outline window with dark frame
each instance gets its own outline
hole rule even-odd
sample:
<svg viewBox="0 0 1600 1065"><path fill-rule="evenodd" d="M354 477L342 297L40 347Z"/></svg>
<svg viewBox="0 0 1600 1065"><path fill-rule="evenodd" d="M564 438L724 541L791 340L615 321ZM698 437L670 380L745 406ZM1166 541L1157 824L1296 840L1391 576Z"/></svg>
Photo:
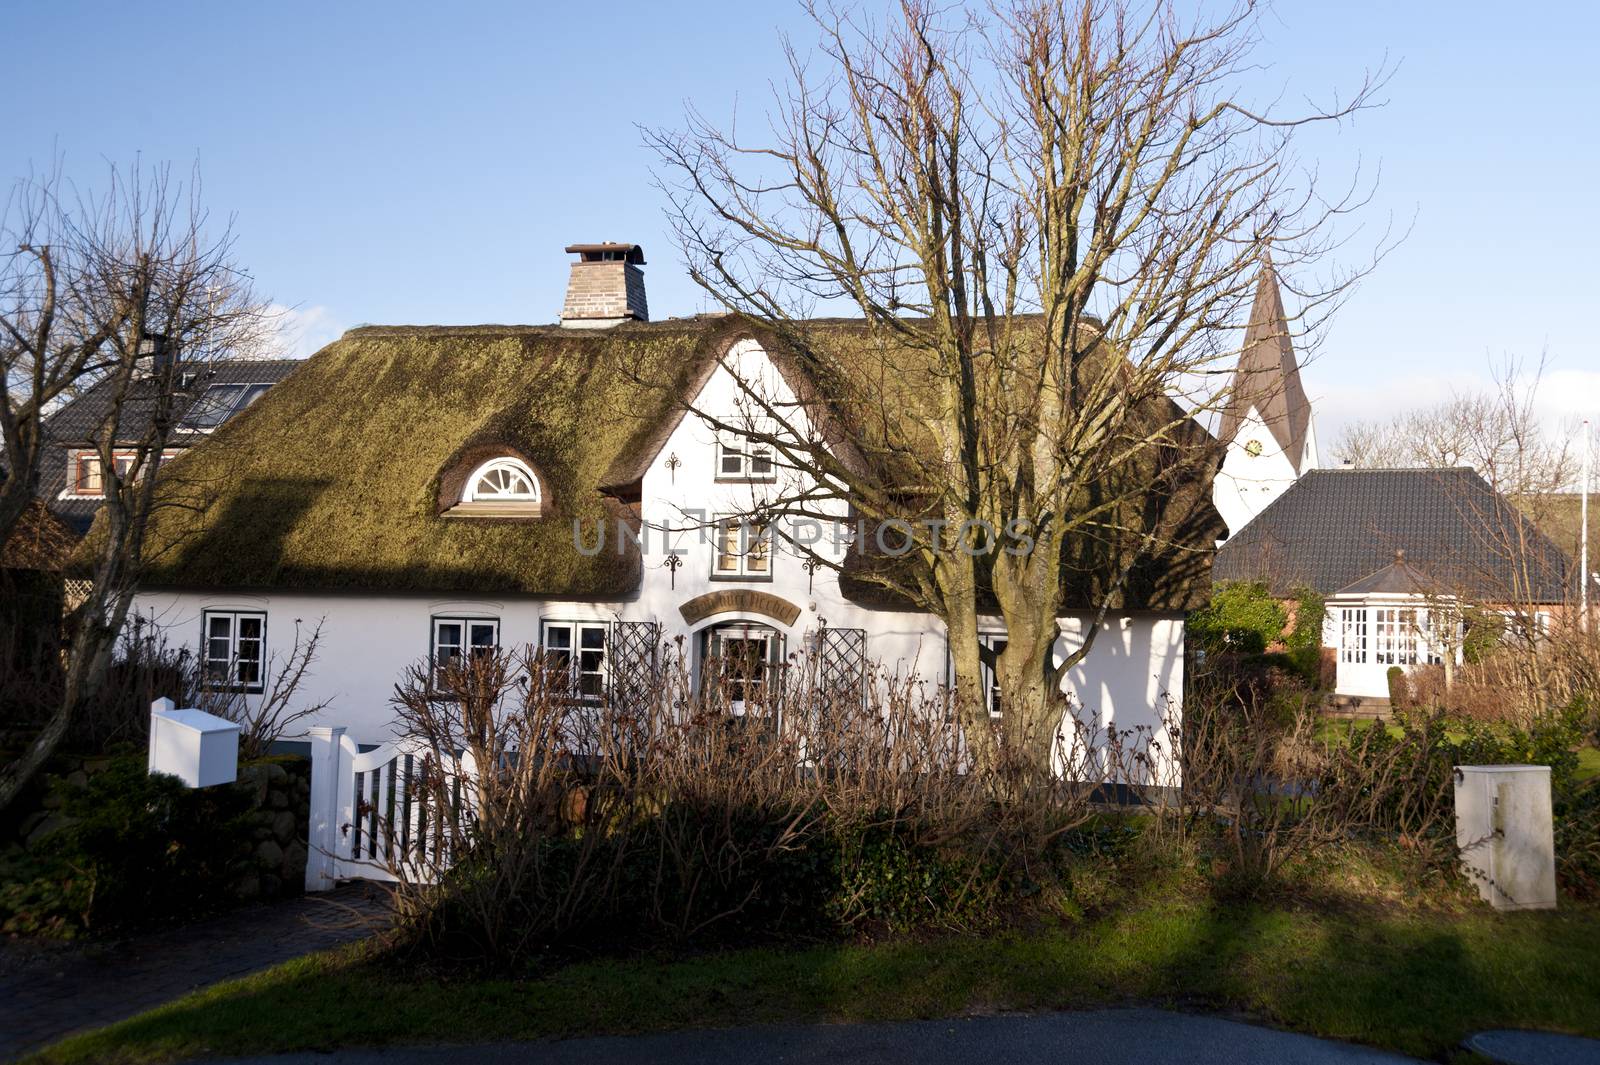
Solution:
<svg viewBox="0 0 1600 1065"><path fill-rule="evenodd" d="M731 442L719 439L717 446L716 480L728 482L770 482L776 480L776 470L770 445L748 441Z"/></svg>
<svg viewBox="0 0 1600 1065"><path fill-rule="evenodd" d="M203 655L205 676L208 683L221 688L257 693L262 690L262 678L266 616L265 612L219 611L204 611L203 616Z"/></svg>
<svg viewBox="0 0 1600 1065"><path fill-rule="evenodd" d="M573 698L586 702L599 702L605 698L606 684L608 623L559 620L547 620L543 622L541 644L545 668L567 687Z"/></svg>
<svg viewBox="0 0 1600 1065"><path fill-rule="evenodd" d="M252 404L270 388L271 384L257 383L240 383L236 384L215 384L208 387L187 411L178 428L183 431L209 432Z"/></svg>
<svg viewBox="0 0 1600 1065"><path fill-rule="evenodd" d="M1002 713L1001 690L998 678L997 660L1009 644L1005 634L979 634L980 673L986 708L992 717L999 717Z"/></svg>

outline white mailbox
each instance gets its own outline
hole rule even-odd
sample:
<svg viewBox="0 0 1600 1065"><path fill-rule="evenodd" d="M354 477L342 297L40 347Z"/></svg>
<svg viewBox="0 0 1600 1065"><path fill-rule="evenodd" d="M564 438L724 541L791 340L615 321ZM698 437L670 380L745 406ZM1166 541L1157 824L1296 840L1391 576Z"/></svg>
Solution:
<svg viewBox="0 0 1600 1065"><path fill-rule="evenodd" d="M1455 799L1457 819L1457 842L1466 875L1474 882L1481 897L1498 910L1549 909L1557 907L1550 769L1539 765L1455 766Z"/></svg>
<svg viewBox="0 0 1600 1065"><path fill-rule="evenodd" d="M149 773L164 773L177 777L192 789L236 781L240 729L239 724L197 709L176 709L172 700L163 698L152 703L148 766Z"/></svg>

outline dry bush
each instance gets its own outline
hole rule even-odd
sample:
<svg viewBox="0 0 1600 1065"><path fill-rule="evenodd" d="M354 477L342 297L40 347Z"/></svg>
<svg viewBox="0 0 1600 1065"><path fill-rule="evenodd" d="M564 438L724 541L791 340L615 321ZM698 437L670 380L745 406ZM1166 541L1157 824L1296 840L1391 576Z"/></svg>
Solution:
<svg viewBox="0 0 1600 1065"><path fill-rule="evenodd" d="M1307 692L1291 684L1264 686L1226 669L1200 672L1186 701L1182 723L1183 802L1172 814L1185 835L1218 840L1225 857L1223 887L1241 894L1254 893L1274 882L1288 866L1325 847L1373 839L1402 842L1434 866L1448 857L1449 795L1448 754L1441 719L1419 717L1408 721L1399 740L1382 727L1353 728L1343 735L1322 735L1322 719Z"/></svg>
<svg viewBox="0 0 1600 1065"><path fill-rule="evenodd" d="M434 842L392 853L389 864L398 881L399 940L428 959L515 968L560 948L718 941L737 934L815 936L864 927L976 927L993 923L1050 878L1060 843L1094 816L1104 785L1123 778L1150 785L1165 759L1141 733L1106 736L1085 725L1065 730L1058 753L1073 779L1036 774L1032 757L1001 758L1002 768L977 774L944 694L892 676L834 691L820 690L807 656L798 655L760 686L715 662L696 685L680 646L669 651L648 696L631 705L574 699L568 677L540 654L496 652L408 670L394 695L405 734L432 751L415 780L411 807L431 811L439 829L410 835Z"/></svg>
<svg viewBox="0 0 1600 1065"><path fill-rule="evenodd" d="M1532 642L1511 635L1477 661L1454 667L1448 675L1442 666L1413 667L1409 672L1407 707L1447 713L1461 720L1528 728L1554 711L1581 702L1600 708L1600 632L1587 632L1574 620L1558 620L1547 633Z"/></svg>

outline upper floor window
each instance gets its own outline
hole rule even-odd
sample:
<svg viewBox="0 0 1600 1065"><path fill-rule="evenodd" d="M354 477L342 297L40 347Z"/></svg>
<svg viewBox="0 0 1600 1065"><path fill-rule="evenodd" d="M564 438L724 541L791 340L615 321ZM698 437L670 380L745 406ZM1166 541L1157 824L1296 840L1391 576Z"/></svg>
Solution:
<svg viewBox="0 0 1600 1065"><path fill-rule="evenodd" d="M218 384L209 386L188 410L178 428L185 431L207 432L221 424L253 403L270 388L269 384Z"/></svg>
<svg viewBox="0 0 1600 1065"><path fill-rule="evenodd" d="M715 530L713 576L751 580L771 580L771 529L765 522L738 515L718 517Z"/></svg>
<svg viewBox="0 0 1600 1065"><path fill-rule="evenodd" d="M100 454L95 448L72 451L69 458L68 482L67 495L97 499L104 496L104 480ZM118 477L126 479L138 460L138 453L134 451L115 451L113 455L113 463Z"/></svg>
<svg viewBox="0 0 1600 1065"><path fill-rule="evenodd" d="M719 441L717 445L717 468L716 479L720 481L743 481L766 482L776 480L776 471L771 447L766 444L744 440L734 441Z"/></svg>
<svg viewBox="0 0 1600 1065"><path fill-rule="evenodd" d="M98 450L91 448L71 450L68 457L67 485L61 495L65 498L103 498L105 494L105 480ZM140 453L132 448L113 451L113 463L118 479L128 480L139 464ZM162 463L170 461L185 449L169 448L162 453ZM145 458L144 468L148 468L155 452L151 451Z"/></svg>
<svg viewBox="0 0 1600 1065"><path fill-rule="evenodd" d="M259 693L262 689L262 678L266 616L264 612L204 611L203 616L203 654L205 675L208 682L221 687Z"/></svg>
<svg viewBox="0 0 1600 1065"><path fill-rule="evenodd" d="M455 659L468 654L476 656L492 654L498 646L499 619L489 618L435 617L432 622L431 661L436 682L442 679L443 672Z"/></svg>
<svg viewBox="0 0 1600 1065"><path fill-rule="evenodd" d="M459 502L447 512L463 516L538 516L542 501L542 489L538 477L528 465L517 457L501 456L483 463L474 469L465 480Z"/></svg>

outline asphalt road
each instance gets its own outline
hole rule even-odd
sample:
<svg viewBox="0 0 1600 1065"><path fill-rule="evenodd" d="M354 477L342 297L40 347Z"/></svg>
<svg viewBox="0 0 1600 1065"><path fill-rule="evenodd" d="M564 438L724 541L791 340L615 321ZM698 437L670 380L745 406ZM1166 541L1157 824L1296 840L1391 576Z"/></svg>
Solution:
<svg viewBox="0 0 1600 1065"><path fill-rule="evenodd" d="M503 1044L372 1049L227 1059L229 1065L438 1065L461 1062L473 1065L698 1065L709 1062L719 1065L1001 1065L1008 1062L1048 1065L1367 1065L1414 1060L1362 1047L1216 1018L1148 1009L1109 1010L873 1024L777 1026Z"/></svg>

